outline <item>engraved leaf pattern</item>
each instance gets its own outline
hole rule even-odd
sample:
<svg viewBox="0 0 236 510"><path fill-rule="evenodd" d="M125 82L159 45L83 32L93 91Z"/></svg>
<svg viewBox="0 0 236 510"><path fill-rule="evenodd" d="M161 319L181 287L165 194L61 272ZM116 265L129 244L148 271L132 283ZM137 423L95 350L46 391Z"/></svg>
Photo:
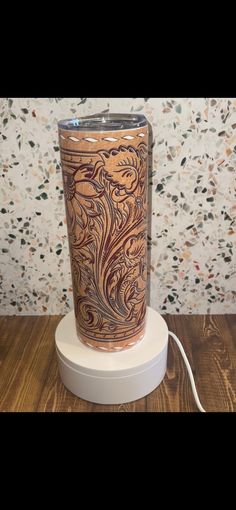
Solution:
<svg viewBox="0 0 236 510"><path fill-rule="evenodd" d="M81 332L92 339L107 341L132 337L134 331L141 330L145 316L146 260L146 232L147 216L146 207L147 146L142 141L136 149L130 145L124 145L105 151L94 153L76 153L76 159L70 156L63 164L63 173L67 219L73 279L75 310ZM79 154L80 158L77 164Z"/></svg>

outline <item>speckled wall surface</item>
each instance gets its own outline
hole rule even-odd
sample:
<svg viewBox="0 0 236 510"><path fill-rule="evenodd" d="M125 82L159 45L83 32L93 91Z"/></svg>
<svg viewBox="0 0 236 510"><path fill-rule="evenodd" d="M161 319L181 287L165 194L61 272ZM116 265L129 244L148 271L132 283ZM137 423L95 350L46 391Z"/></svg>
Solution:
<svg viewBox="0 0 236 510"><path fill-rule="evenodd" d="M153 129L153 168L148 181L152 198L152 230L149 237L149 246L151 250L150 273L150 295L151 305L162 313L236 313L236 262L235 255L236 179L236 99L168 99L136 98L118 99L102 98L86 99L13 99L0 99L0 172L1 176L0 229L0 267L1 271L0 314L63 314L73 307L70 270L57 130L57 121L63 118L87 115L98 112L142 112L149 120Z"/></svg>

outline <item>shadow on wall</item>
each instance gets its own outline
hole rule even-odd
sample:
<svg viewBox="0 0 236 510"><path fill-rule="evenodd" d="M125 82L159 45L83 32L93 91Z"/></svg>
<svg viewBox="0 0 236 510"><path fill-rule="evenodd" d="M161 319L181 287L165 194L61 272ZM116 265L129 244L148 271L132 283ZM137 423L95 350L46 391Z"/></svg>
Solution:
<svg viewBox="0 0 236 510"><path fill-rule="evenodd" d="M151 244L152 234L151 236L152 228L152 186L148 185L151 180L153 165L153 153L152 149L153 137L153 132L151 124L148 121L148 166L147 189L147 202L148 200L147 207L148 222L147 237L147 305L150 306L150 287L151 271L150 267L151 263Z"/></svg>

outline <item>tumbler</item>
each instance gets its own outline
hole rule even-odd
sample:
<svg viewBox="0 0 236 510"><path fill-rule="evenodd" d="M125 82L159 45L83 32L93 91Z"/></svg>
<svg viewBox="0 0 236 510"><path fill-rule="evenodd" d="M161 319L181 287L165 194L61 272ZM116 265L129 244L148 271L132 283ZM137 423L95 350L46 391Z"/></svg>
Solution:
<svg viewBox="0 0 236 510"><path fill-rule="evenodd" d="M147 169L148 147L148 126L146 118L140 114L111 114L93 115L81 118L61 120L58 124L60 152L63 180L72 281L76 327L78 338L90 347L104 351L113 352L131 347L143 338L145 332L147 265Z"/></svg>

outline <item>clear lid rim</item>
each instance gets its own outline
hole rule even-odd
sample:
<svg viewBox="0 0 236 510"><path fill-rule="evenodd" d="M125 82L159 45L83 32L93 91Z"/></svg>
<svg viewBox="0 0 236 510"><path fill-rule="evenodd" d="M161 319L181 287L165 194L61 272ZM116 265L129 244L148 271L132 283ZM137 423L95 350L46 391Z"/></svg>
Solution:
<svg viewBox="0 0 236 510"><path fill-rule="evenodd" d="M96 132L117 131L122 131L127 130L136 129L147 126L148 122L146 118L143 114L115 114L111 113L107 114L101 114L103 113L84 117L79 117L68 119L63 119L58 122L58 128L70 131Z"/></svg>

